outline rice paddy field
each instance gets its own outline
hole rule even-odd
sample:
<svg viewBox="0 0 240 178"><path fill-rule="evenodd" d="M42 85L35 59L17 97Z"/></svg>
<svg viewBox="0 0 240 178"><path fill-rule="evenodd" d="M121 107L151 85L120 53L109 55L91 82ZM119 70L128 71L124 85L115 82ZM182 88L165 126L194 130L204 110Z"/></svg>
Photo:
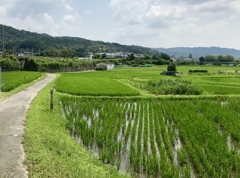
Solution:
<svg viewBox="0 0 240 178"><path fill-rule="evenodd" d="M111 78L98 76L98 74L94 73L94 76L89 76L78 74L63 74L63 75L57 82L57 90L60 92L72 94L77 95L82 95L101 96L124 96L122 95L131 96L135 96L140 94L138 91L131 88Z"/></svg>
<svg viewBox="0 0 240 178"><path fill-rule="evenodd" d="M2 72L1 82L3 86L2 87L2 91L4 92L8 92L21 85L24 84L28 83L41 77L43 74L38 72L34 72L18 71L15 71L11 72Z"/></svg>
<svg viewBox="0 0 240 178"><path fill-rule="evenodd" d="M143 88L147 83L150 80L154 81L168 79L174 80L175 79L189 80L199 87L203 91L203 95L240 95L240 73L237 71L240 71L240 67L214 66L178 66L178 72L177 77L172 77L168 76L160 75L160 72L166 70L166 66L156 66L148 68L117 68L112 71L98 72L67 73L63 73L61 77L57 80L56 84L56 88L59 92L72 94L82 96L138 96L136 95L145 96L157 96ZM208 70L208 74L188 74L188 70L202 70L200 69ZM218 74L220 70L222 74Z"/></svg>
<svg viewBox="0 0 240 178"><path fill-rule="evenodd" d="M176 77L160 75L161 71L167 70L165 65L142 68L116 68L112 71L69 73L62 73L56 82L62 118L65 122L70 135L82 146L89 150L99 160L132 177L240 177L240 78L240 67L216 66L177 66L178 73ZM147 87L148 81L173 80L188 80L202 91L198 95L172 94L167 95L154 93ZM188 74L188 70L208 70L208 73Z"/></svg>
<svg viewBox="0 0 240 178"><path fill-rule="evenodd" d="M240 114L239 99L232 98L210 99L189 100L167 99L97 99L76 98L63 97L61 101L64 117L67 121L67 127L75 138L93 152L98 158L104 162L112 165L121 171L126 172L135 177L239 177L240 173L240 122L239 118Z"/></svg>

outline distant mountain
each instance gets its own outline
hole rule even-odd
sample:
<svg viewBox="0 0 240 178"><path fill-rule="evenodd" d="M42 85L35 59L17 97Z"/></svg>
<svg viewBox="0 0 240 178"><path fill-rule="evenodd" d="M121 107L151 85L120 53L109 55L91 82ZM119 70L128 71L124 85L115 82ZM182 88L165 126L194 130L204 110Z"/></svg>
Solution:
<svg viewBox="0 0 240 178"><path fill-rule="evenodd" d="M125 52L143 54L150 55L157 54L157 51L149 48L138 46L131 46L123 45L116 43L111 43L99 41L93 41L82 38L65 36L63 37L53 37L45 33L43 34L36 33L23 30L19 30L9 26L0 25L0 51L2 51L2 40L3 28L4 30L4 42L5 50L13 50L16 52L30 52L32 51L36 53L46 51L52 48L59 50L66 48L70 49L70 48L75 50L75 56L84 56L91 52L121 52Z"/></svg>
<svg viewBox="0 0 240 178"><path fill-rule="evenodd" d="M240 58L240 50L232 49L228 48L212 47L196 47L192 48L184 47L178 47L174 48L153 48L161 53L166 53L171 56L180 57L188 57L191 53L193 57L194 58L198 58L202 56L211 55L217 56L221 55L223 56L227 55L231 55L235 57L236 58Z"/></svg>

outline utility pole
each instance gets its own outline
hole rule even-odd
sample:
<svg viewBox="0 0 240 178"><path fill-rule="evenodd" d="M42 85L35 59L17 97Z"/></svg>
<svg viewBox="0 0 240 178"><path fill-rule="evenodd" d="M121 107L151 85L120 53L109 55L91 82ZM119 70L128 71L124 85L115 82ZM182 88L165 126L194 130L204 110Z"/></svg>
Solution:
<svg viewBox="0 0 240 178"><path fill-rule="evenodd" d="M2 56L4 56L4 49L5 51L4 46L4 26L3 24L3 28L2 41L2 47L3 51L2 52Z"/></svg>

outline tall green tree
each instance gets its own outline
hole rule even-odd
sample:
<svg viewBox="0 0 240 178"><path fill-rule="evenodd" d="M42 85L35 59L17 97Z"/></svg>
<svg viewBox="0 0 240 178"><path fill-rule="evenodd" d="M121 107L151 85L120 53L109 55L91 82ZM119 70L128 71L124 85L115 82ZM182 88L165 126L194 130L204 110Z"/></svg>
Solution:
<svg viewBox="0 0 240 178"><path fill-rule="evenodd" d="M191 59L193 59L193 57L191 53L189 55L190 60Z"/></svg>
<svg viewBox="0 0 240 178"><path fill-rule="evenodd" d="M167 71L176 72L177 70L176 65L172 60L168 63L170 64L167 66Z"/></svg>
<svg viewBox="0 0 240 178"><path fill-rule="evenodd" d="M200 62L205 62L205 59L202 55L199 59Z"/></svg>
<svg viewBox="0 0 240 178"><path fill-rule="evenodd" d="M226 60L229 62L233 62L234 61L234 57L231 55L226 55Z"/></svg>
<svg viewBox="0 0 240 178"><path fill-rule="evenodd" d="M165 53L161 53L160 56L161 59L168 60L169 61L171 59L169 55Z"/></svg>
<svg viewBox="0 0 240 178"><path fill-rule="evenodd" d="M73 57L73 56L75 52L75 50L73 49L67 48L65 48L61 50L60 53L61 57Z"/></svg>
<svg viewBox="0 0 240 178"><path fill-rule="evenodd" d="M217 60L217 56L209 55L208 55L204 57L206 62L215 62Z"/></svg>
<svg viewBox="0 0 240 178"><path fill-rule="evenodd" d="M135 61L135 56L132 52L129 56L128 54L127 60L133 61L134 59Z"/></svg>
<svg viewBox="0 0 240 178"><path fill-rule="evenodd" d="M52 48L49 49L45 52L47 56L54 57L59 57L60 53L58 49L52 47Z"/></svg>

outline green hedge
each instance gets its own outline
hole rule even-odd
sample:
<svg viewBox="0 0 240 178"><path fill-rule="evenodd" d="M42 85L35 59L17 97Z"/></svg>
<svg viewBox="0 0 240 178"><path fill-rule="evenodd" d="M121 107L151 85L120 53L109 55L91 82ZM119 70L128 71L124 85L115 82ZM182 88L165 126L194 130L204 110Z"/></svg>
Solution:
<svg viewBox="0 0 240 178"><path fill-rule="evenodd" d="M22 62L14 58L0 58L0 66L1 66L3 71L9 71L16 70L20 70L22 65L21 63Z"/></svg>
<svg viewBox="0 0 240 178"><path fill-rule="evenodd" d="M208 73L208 70L189 70L189 73Z"/></svg>

